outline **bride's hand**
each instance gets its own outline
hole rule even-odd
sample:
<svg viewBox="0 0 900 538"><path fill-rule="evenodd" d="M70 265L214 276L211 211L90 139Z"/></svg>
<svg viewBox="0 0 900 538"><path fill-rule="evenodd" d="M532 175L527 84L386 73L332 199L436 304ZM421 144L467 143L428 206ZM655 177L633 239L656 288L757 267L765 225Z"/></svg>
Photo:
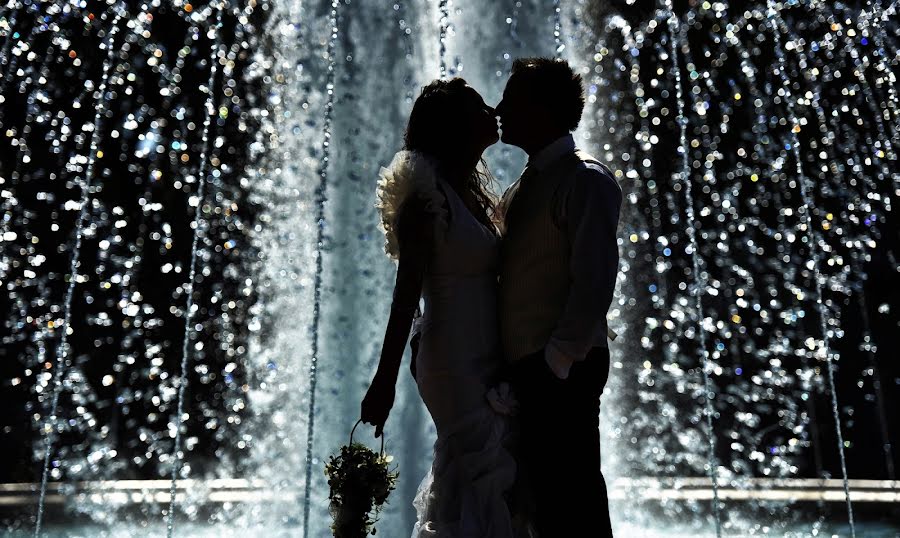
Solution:
<svg viewBox="0 0 900 538"><path fill-rule="evenodd" d="M383 429L394 401L395 395L395 384L381 376L376 374L361 404L361 420L365 423L375 426L375 438L380 437L383 433Z"/></svg>

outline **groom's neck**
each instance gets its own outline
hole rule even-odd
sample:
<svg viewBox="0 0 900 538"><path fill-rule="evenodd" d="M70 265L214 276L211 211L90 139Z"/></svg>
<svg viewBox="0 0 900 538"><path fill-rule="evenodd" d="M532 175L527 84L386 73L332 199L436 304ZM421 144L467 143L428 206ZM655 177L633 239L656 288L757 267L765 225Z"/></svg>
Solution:
<svg viewBox="0 0 900 538"><path fill-rule="evenodd" d="M522 146L522 148L527 154L530 159L534 158L538 153L552 143L568 133L568 131L562 130L556 130L552 131L546 131L537 136L527 144Z"/></svg>

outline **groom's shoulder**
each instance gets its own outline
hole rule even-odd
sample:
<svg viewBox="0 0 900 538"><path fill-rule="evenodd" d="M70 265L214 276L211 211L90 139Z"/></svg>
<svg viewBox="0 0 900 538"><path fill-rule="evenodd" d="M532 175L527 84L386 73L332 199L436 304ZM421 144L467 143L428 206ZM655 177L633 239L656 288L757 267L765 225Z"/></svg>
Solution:
<svg viewBox="0 0 900 538"><path fill-rule="evenodd" d="M575 152L578 162L576 165L574 176L580 181L596 182L603 185L614 185L617 189L619 186L614 174L608 166L601 161L585 151L579 149Z"/></svg>
<svg viewBox="0 0 900 538"><path fill-rule="evenodd" d="M577 169L579 171L588 171L589 176L591 171L599 172L605 175L614 176L607 165L584 150L576 149L575 154L578 160Z"/></svg>

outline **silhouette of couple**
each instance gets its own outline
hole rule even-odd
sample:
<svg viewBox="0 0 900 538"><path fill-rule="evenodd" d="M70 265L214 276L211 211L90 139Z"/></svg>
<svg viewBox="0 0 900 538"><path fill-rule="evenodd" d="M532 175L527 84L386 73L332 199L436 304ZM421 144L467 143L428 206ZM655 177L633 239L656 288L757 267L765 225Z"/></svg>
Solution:
<svg viewBox="0 0 900 538"><path fill-rule="evenodd" d="M412 373L437 430L433 464L413 500L419 516L412 537L477 538L545 537L612 537L606 488L600 465L599 402L609 371L607 312L612 300L618 265L617 228L622 195L615 178L605 165L576 148L573 136L585 106L582 80L564 60L528 57L515 61L500 103L493 109L461 78L434 81L424 87L411 112L402 149L381 173L376 198L386 239L385 250L399 265L380 362L361 406L361 418L381 435L395 397L395 386L406 341L412 333ZM497 200L481 153L499 140L525 150L529 160L521 177Z"/></svg>

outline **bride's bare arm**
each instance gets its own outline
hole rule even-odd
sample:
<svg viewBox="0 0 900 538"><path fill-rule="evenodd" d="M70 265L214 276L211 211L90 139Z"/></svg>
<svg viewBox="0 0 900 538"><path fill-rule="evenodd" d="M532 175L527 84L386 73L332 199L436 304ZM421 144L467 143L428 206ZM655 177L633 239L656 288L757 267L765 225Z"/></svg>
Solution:
<svg viewBox="0 0 900 538"><path fill-rule="evenodd" d="M433 215L425 211L425 204L413 197L404 204L398 216L398 240L399 246L398 267L389 318L385 333L378 367L361 406L361 419L366 423L374 425L376 429L375 436L380 436L394 400L396 382L404 350L409 337L414 314L420 300L425 270L433 236Z"/></svg>

